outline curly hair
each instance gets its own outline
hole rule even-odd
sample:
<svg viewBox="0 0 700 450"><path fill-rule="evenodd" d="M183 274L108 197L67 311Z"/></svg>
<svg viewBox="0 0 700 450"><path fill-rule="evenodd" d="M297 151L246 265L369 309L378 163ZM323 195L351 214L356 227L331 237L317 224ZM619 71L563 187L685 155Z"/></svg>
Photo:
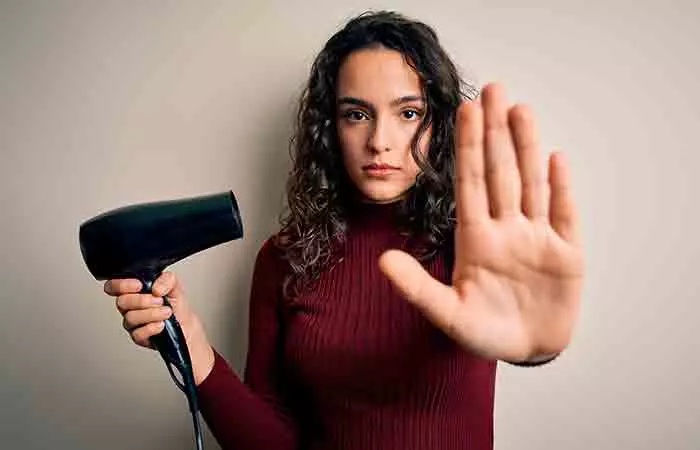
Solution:
<svg viewBox="0 0 700 450"><path fill-rule="evenodd" d="M454 225L454 137L456 112L463 99L474 100L478 95L478 90L461 79L455 66L440 44L436 32L427 25L394 12L380 11L363 13L352 19L339 31L331 37L313 62L308 83L300 97L294 133L289 146L292 165L286 187L287 205L280 218L281 229L273 241L282 252L292 269L285 282L285 295L297 293L340 259L347 227L348 207L353 187L344 166L335 126L336 114L336 87L339 69L345 58L354 51L377 47L398 51L419 76L426 101L426 112L411 143L411 152L420 170L415 183L401 202L399 212L403 233L418 243L413 254L421 260L432 258L440 248L451 248ZM426 157L418 149L418 141L431 125L432 134Z"/></svg>

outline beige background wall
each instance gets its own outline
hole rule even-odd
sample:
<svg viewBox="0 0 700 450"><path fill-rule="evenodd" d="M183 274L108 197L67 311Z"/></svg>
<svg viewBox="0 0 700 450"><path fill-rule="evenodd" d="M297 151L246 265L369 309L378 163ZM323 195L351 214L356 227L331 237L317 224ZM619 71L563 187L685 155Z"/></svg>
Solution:
<svg viewBox="0 0 700 450"><path fill-rule="evenodd" d="M581 320L572 346L556 364L535 370L500 366L496 402L496 450L700 449L699 238L700 99L698 45L700 41L700 5L696 2L518 2L422 1L357 3L333 2L97 1L15 1L0 2L0 291L2 308L0 314L0 447L10 449L192 449L192 430L184 399L171 382L157 354L135 347L121 328L120 316L83 265L77 243L77 225L98 212L128 203L181 197L233 189L239 198L247 232L246 239L218 247L174 266L216 345L239 370L245 354L247 296L253 258L262 240L274 231L288 162L286 146L292 109L315 52L348 17L367 8L396 8L433 25L464 73L480 82L503 80L515 101L529 102L537 112L545 149L563 148L570 156L585 232L589 269ZM207 449L218 448L209 434Z"/></svg>

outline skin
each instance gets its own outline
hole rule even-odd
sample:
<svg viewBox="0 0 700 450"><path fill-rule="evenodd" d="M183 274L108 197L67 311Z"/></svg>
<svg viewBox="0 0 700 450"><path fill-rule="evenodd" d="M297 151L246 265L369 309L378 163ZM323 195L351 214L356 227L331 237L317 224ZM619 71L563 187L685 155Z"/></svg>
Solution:
<svg viewBox="0 0 700 450"><path fill-rule="evenodd" d="M538 361L563 352L570 342L579 311L584 272L583 254L577 214L572 193L567 164L561 153L549 154L547 173L542 170L533 112L525 105L508 106L503 86L494 83L485 86L478 101L463 103L459 108L456 126L456 175L455 183L457 224L455 230L455 262L451 285L442 284L430 276L418 261L402 251L390 250L380 257L379 268L411 304L415 306L435 325L466 349L481 357L512 362Z"/></svg>
<svg viewBox="0 0 700 450"><path fill-rule="evenodd" d="M337 113L336 128L346 171L364 200L375 203L390 203L401 199L415 182L420 170L410 151L411 142L425 113L425 104L422 94L421 80L400 53L382 48L371 48L357 51L348 56L340 67L336 97L337 101ZM373 174L362 168L371 163L388 164L396 168L385 174ZM427 152L430 135L430 127L419 140L418 147L421 154Z"/></svg>
<svg viewBox="0 0 700 450"><path fill-rule="evenodd" d="M549 154L547 174L541 167L534 116L527 105L508 106L501 84L485 85L479 100L460 105L456 127L456 196L455 263L451 285L445 285L432 278L414 258L398 250L389 250L379 258L379 268L406 299L423 313L427 319L470 352L485 358L516 362L545 359L564 350L569 345L579 309L583 276L583 253L567 165L561 153ZM344 61L339 73L337 100L337 129L345 167L360 196L367 202L387 203L399 200L414 183L419 170L411 155L409 147L423 112L420 79L398 53L381 47L354 52ZM196 384L201 384L213 367L214 355L201 322L189 306L176 274L166 272L154 283L153 294L139 294L141 287L139 280L108 280L103 287L107 294L116 297L116 305L123 318L123 326L137 345L152 348L147 339L163 330L163 321L174 312L183 329L191 353ZM362 168L373 162L389 164L397 168L385 174L371 174ZM419 143L420 152L426 152L430 129ZM163 308L161 297L167 295L173 308Z"/></svg>

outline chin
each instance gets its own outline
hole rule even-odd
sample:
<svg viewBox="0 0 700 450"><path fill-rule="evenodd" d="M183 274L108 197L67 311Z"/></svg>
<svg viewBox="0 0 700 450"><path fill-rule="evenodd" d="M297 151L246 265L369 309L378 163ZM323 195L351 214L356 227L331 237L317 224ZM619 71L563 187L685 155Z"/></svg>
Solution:
<svg viewBox="0 0 700 450"><path fill-rule="evenodd" d="M359 190L363 197L368 201L375 203L390 203L399 200L405 196L409 188L401 189L401 188L386 186L362 186Z"/></svg>

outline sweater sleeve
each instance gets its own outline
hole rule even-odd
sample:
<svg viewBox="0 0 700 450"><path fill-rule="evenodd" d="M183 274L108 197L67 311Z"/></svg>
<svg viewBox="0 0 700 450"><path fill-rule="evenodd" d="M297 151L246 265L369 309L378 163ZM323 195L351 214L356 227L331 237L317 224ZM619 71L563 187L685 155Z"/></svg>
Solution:
<svg viewBox="0 0 700 450"><path fill-rule="evenodd" d="M257 256L253 273L249 309L248 351L243 383L219 353L215 350L215 361L212 371L197 388L201 413L209 428L223 450L238 450L269 449L290 450L298 448L298 433L297 424L293 416L285 381L283 362L283 328L281 306L281 276L285 272L277 250L269 239L263 245Z"/></svg>

